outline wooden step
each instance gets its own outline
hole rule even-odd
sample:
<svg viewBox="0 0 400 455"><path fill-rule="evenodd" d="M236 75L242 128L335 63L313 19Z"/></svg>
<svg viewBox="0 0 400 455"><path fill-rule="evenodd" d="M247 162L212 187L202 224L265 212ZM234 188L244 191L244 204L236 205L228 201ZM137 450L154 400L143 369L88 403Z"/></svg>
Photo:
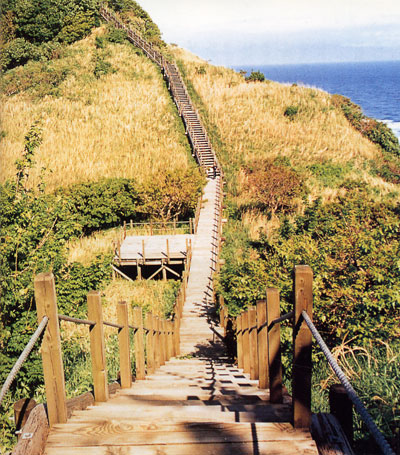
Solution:
<svg viewBox="0 0 400 455"><path fill-rule="evenodd" d="M90 422L76 423L69 423L62 425L55 425L49 436L47 446L47 453L53 447L59 450L63 447L74 447L119 446L128 447L183 444L188 445L209 444L223 444L236 442L245 443L275 442L280 441L282 447L288 443L297 443L305 448L311 448L316 446L308 432L293 429L292 425L285 423L217 423L202 422L196 423L190 422L178 424L160 424L158 418L153 422L145 422L141 423L130 419L116 420L94 419ZM197 450L186 453L198 454Z"/></svg>

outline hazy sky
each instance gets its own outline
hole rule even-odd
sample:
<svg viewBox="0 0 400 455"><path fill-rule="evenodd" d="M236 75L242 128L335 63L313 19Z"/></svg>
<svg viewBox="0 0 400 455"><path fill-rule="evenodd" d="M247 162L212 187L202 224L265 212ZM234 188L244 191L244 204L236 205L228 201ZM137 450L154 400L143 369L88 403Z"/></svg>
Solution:
<svg viewBox="0 0 400 455"><path fill-rule="evenodd" d="M190 50L207 60L211 60L215 64L238 65L349 61L400 60L400 0L252 0L247 7L245 0L139 0L140 5L148 12L159 26L166 41L175 43Z"/></svg>

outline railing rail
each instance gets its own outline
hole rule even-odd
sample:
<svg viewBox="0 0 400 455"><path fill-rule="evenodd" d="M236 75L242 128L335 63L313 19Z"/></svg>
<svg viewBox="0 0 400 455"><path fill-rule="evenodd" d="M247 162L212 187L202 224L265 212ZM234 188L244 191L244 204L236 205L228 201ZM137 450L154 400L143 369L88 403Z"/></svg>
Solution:
<svg viewBox="0 0 400 455"><path fill-rule="evenodd" d="M11 385L22 366L27 359L33 348L36 343L45 329L48 323L48 319L45 315L39 324L37 328L14 365L6 379L6 380L1 389L0 394L0 404L1 404Z"/></svg>
<svg viewBox="0 0 400 455"><path fill-rule="evenodd" d="M90 353L92 360L92 369L94 396L96 402L108 401L109 390L105 357L105 342L103 325L118 329L121 388L131 387L132 381L129 330L133 330L136 365L136 379L144 379L147 374L154 373L155 369L174 356L179 355L179 335L180 321L187 284L188 275L187 269L174 308L174 319L166 320L147 312L145 322L142 316L142 310L139 306L133 309L133 324L128 322L128 310L126 302L117 302L117 322L103 321L101 295L96 291L90 291L87 297L88 309L88 319L84 319L58 314L54 277L52 273L41 273L35 279L35 296L39 325L9 374L0 392L0 404L15 377L40 337L43 333L42 347L41 351L47 404L49 426L67 421L67 405L59 323L62 321L90 326ZM191 259L191 254L189 254L189 267Z"/></svg>

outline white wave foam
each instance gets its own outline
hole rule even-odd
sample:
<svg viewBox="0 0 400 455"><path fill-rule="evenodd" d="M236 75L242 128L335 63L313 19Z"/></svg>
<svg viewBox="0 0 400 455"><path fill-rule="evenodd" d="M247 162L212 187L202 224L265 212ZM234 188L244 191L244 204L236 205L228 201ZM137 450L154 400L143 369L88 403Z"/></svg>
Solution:
<svg viewBox="0 0 400 455"><path fill-rule="evenodd" d="M386 124L395 134L400 140L400 122L396 121L388 120L382 120L382 122Z"/></svg>

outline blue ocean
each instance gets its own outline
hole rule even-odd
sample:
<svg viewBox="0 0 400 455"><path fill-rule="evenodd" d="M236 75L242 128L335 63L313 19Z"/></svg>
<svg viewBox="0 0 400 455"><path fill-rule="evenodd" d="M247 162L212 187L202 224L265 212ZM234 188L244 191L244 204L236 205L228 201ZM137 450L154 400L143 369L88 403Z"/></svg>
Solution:
<svg viewBox="0 0 400 455"><path fill-rule="evenodd" d="M349 97L352 101L361 106L366 115L385 122L400 139L400 61L385 62L340 63L263 66L251 66L234 67L235 71L242 69L249 73L253 70L263 72L267 79L284 83L301 85L319 88L332 94L337 93Z"/></svg>

